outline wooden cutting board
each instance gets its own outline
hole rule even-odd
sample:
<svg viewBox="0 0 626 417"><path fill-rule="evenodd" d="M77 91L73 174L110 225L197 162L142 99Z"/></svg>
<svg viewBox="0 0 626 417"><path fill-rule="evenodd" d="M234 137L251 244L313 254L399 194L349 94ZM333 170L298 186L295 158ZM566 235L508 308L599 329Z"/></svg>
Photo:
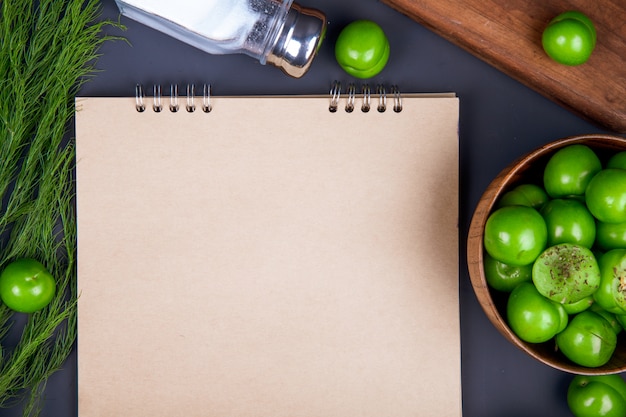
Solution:
<svg viewBox="0 0 626 417"><path fill-rule="evenodd" d="M626 134L626 0L393 0L382 1L533 89L583 117L607 129ZM541 46L541 34L548 22L557 15L566 10L578 10L584 12L595 22L598 36L597 46L589 61L579 67L569 67L553 62L544 52Z"/></svg>

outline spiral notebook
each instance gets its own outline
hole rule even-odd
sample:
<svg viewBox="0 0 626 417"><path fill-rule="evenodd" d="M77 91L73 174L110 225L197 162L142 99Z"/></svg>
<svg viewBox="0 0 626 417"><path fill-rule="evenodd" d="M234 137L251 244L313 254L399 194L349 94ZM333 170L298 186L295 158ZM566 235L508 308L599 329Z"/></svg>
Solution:
<svg viewBox="0 0 626 417"><path fill-rule="evenodd" d="M124 98L77 97L76 108L79 320L78 329L78 404L80 417L208 417L368 417L461 416L461 387L458 273L458 98L453 95L411 95L389 88L364 94L336 89L328 96L227 97L202 94L161 99L142 94Z"/></svg>

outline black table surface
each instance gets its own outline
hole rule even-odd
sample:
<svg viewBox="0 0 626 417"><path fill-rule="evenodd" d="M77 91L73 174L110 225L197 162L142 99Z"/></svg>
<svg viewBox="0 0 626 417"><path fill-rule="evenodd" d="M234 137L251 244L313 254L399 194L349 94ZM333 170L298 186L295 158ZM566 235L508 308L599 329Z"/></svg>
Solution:
<svg viewBox="0 0 626 417"><path fill-rule="evenodd" d="M484 189L498 172L517 157L543 144L565 136L590 133L607 133L603 129L578 117L387 6L375 0L301 0L300 4L325 11L329 21L327 38L309 72L300 79L290 78L274 67L265 66L249 57L241 55L210 55L119 15L115 0L103 0L103 17L121 21L127 28L124 32L111 28L109 33L124 36L128 41L107 42L101 49L102 56L97 63L98 73L81 89L80 96L132 96L137 82L150 87L156 82L167 88L172 82L181 85L211 83L214 95L328 94L332 80L340 80L345 84L353 79L343 72L334 59L334 41L343 26L356 19L370 19L379 23L388 35L391 46L390 60L383 72L369 81L371 85L379 83L397 84L403 92L456 92L460 98L460 262L459 266L462 360L463 416L471 417L571 416L565 398L567 386L572 376L539 363L507 342L493 327L479 306L469 280L465 254L467 232L473 211ZM75 350L62 369L50 378L43 399L41 417L77 417L77 395L76 354ZM0 411L0 416L21 416L20 405Z"/></svg>

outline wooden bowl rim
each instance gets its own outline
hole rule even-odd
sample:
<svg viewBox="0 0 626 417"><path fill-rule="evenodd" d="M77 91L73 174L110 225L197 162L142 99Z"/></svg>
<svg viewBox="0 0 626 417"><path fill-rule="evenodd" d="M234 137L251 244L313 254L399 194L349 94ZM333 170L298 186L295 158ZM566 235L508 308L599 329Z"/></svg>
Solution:
<svg viewBox="0 0 626 417"><path fill-rule="evenodd" d="M566 137L550 142L516 159L501 171L490 183L481 197L474 211L470 224L467 241L467 262L471 284L481 306L490 321L503 336L514 345L539 361L559 370L570 373L585 375L615 374L626 370L626 362L612 363L613 359L603 366L596 368L583 367L570 362L565 358L561 361L539 354L535 345L523 341L516 336L498 310L494 302L491 291L486 281L483 265L483 231L488 216L493 209L498 198L504 190L511 186L517 175L523 172L528 163L552 153L558 149L570 145L583 143L587 145L608 148L613 147L617 149L622 148L626 151L626 138L619 136L607 134L588 134Z"/></svg>

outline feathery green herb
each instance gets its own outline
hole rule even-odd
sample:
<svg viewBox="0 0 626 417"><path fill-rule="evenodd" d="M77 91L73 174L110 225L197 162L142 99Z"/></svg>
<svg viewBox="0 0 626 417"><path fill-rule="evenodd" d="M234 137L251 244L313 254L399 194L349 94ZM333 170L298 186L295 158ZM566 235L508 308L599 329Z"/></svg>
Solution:
<svg viewBox="0 0 626 417"><path fill-rule="evenodd" d="M102 43L113 37L103 34L105 26L120 26L110 21L100 21L101 5L94 0L1 0L0 5L0 268L18 257L32 257L42 262L57 279L57 294L49 306L39 312L23 317L15 314L4 305L0 305L0 409L22 403L25 397L24 416L33 416L39 413L39 400L49 376L61 367L73 348L76 335L76 235L73 174L75 153L73 142L67 138L68 127L74 116L74 97L81 86L95 70L93 66ZM3 342L17 332L19 340L15 346L2 346Z"/></svg>

